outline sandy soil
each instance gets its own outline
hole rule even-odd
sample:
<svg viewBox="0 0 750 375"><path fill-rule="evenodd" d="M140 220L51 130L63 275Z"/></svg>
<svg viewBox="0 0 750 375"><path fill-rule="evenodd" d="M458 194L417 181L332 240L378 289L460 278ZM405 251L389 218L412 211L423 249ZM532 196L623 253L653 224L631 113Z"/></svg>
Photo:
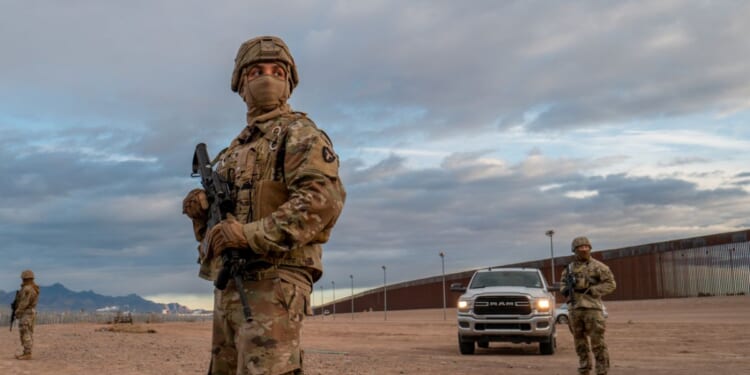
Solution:
<svg viewBox="0 0 750 375"><path fill-rule="evenodd" d="M454 310L448 310L445 322L442 309L413 311L389 312L385 322L383 312L352 314L309 318L303 331L307 374L576 374L577 361L567 326L558 324L558 352L551 356L539 356L537 346L493 343L489 349L478 349L475 355L463 356L458 353ZM612 364L611 374L750 374L750 296L640 301L610 302L607 337ZM87 324L41 325L36 328L34 359L30 361L16 361L13 355L21 350L16 330L0 332L0 374L35 374L105 374L109 375L142 374L204 374L209 358L210 328L209 323L163 323L146 325L157 333L124 333L104 331L101 325Z"/></svg>

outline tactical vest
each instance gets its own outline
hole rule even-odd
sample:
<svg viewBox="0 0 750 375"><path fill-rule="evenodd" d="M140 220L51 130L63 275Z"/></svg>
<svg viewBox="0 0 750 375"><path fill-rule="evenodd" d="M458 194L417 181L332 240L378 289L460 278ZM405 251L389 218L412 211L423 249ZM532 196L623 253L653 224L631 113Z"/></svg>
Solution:
<svg viewBox="0 0 750 375"><path fill-rule="evenodd" d="M234 217L243 224L259 220L271 214L289 199L284 166L284 157L286 153L286 141L290 126L300 122L307 126L315 126L303 113L291 112L256 125L250 132L245 131L217 156L216 172L232 185L232 199L235 203ZM254 259L252 264L263 265L301 267L313 277L313 281L317 281L322 274L322 251L321 244L327 241L332 228L326 228L315 239L305 246L285 249L282 256L267 254ZM267 129L264 134L259 128Z"/></svg>
<svg viewBox="0 0 750 375"><path fill-rule="evenodd" d="M592 258L586 262L574 261L571 268L575 277L576 283L573 290L571 291L574 295L576 303L570 308L585 308L603 310L601 298L590 295L587 291L590 287L597 285L603 282L602 277L604 273L611 274L607 266Z"/></svg>
<svg viewBox="0 0 750 375"><path fill-rule="evenodd" d="M39 290L39 286L34 283L21 286L21 296L22 300L17 301L19 308L19 313L23 313L27 312L34 311L36 307L38 302Z"/></svg>

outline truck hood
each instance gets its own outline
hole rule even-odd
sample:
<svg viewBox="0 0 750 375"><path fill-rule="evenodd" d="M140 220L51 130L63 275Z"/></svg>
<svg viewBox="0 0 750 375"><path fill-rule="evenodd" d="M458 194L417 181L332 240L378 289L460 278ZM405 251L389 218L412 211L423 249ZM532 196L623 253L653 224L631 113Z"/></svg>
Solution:
<svg viewBox="0 0 750 375"><path fill-rule="evenodd" d="M469 289L463 294L462 298L474 298L480 295L496 295L500 294L511 295L528 295L534 298L549 297L549 293L545 289L535 288L513 287L484 287L486 288Z"/></svg>

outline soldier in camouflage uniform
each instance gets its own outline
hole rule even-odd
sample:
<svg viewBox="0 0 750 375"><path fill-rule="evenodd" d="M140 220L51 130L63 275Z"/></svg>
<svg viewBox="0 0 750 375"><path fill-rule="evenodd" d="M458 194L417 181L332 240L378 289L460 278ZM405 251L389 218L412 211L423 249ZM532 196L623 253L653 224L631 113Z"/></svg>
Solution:
<svg viewBox="0 0 750 375"><path fill-rule="evenodd" d="M601 297L612 293L616 287L614 276L607 265L591 257L591 244L587 237L577 237L572 242L571 249L575 254L575 260L563 270L561 280L566 280L570 268L575 278L575 285L571 291L567 284L562 288L562 294L569 297L569 325L574 338L574 343L579 359L579 366L578 370L580 374L589 374L591 367L589 352L589 337L591 342L591 346L596 362L596 374L607 374L610 366L608 352L604 337L606 327Z"/></svg>
<svg viewBox="0 0 750 375"><path fill-rule="evenodd" d="M30 360L32 357L33 335L36 313L35 309L38 301L39 293L39 287L34 281L34 273L30 270L24 270L21 274L22 284L16 296L15 303L16 308L15 312L15 316L18 321L20 340L23 347L23 353L15 357L20 360Z"/></svg>
<svg viewBox="0 0 750 375"><path fill-rule="evenodd" d="M303 352L300 347L300 332L304 316L311 313L311 285L322 276L322 244L327 241L344 205L345 191L338 174L339 159L328 136L303 113L293 111L286 102L299 81L296 66L287 45L278 37L264 36L245 41L238 50L230 87L242 97L247 106L247 124L229 146L219 154L214 162L217 173L230 183L235 204L234 214L207 231L206 224L208 202L204 190L192 190L183 201L183 211L192 219L196 238L201 244L199 248L202 277L215 280L221 267L221 253L226 249L241 249L247 259L242 286L231 280L223 291L215 290L214 329L211 374L302 374ZM238 288L245 292L254 320L248 323L244 318Z"/></svg>

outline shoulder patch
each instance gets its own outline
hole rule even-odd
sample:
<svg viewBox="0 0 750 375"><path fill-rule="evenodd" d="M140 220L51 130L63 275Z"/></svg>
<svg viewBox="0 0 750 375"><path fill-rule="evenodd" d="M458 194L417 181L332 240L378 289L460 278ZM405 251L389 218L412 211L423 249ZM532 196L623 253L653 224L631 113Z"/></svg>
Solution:
<svg viewBox="0 0 750 375"><path fill-rule="evenodd" d="M308 123L313 126L307 126L307 121L300 121L303 123L298 129L290 129L290 133L287 141L287 153L285 159L285 168L288 178L292 178L300 173L305 174L309 172L334 177L338 177L339 159L328 137L323 132L316 128L312 122Z"/></svg>
<svg viewBox="0 0 750 375"><path fill-rule="evenodd" d="M323 160L327 163L331 163L337 160L336 154L327 146L322 147L322 156Z"/></svg>

